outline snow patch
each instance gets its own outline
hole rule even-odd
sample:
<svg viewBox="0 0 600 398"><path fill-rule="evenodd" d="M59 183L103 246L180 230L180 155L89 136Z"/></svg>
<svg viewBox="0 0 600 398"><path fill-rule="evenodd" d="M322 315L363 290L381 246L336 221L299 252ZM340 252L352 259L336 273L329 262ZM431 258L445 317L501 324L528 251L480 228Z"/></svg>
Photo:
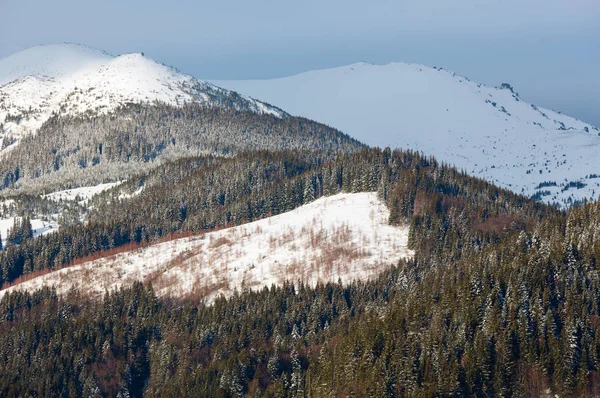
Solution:
<svg viewBox="0 0 600 398"><path fill-rule="evenodd" d="M40 219L30 219L34 236L34 237L58 231L59 225L54 221L48 221ZM2 239L3 247L6 247L6 242L8 234L8 230L12 228L14 224L15 217L10 217L8 218L0 219L0 234Z"/></svg>
<svg viewBox="0 0 600 398"><path fill-rule="evenodd" d="M118 182L100 184L95 186L83 187L72 189L54 192L46 195L44 197L50 200L58 202L61 201L73 201L77 200L80 204L84 205L94 196L107 190L119 185L125 181L120 181Z"/></svg>
<svg viewBox="0 0 600 398"><path fill-rule="evenodd" d="M182 297L188 294L202 294L209 303L220 294L231 295L235 289L259 289L266 286L279 285L286 281L302 281L313 286L318 282L364 280L376 277L380 272L404 258L412 257L414 253L408 249L408 226L388 226L389 211L374 193L356 193L325 197L290 212L228 229L162 243L52 272L0 291L0 299L7 291L26 290L32 291L45 286L55 286L61 295L73 288L97 296L137 281L152 282L157 295Z"/></svg>

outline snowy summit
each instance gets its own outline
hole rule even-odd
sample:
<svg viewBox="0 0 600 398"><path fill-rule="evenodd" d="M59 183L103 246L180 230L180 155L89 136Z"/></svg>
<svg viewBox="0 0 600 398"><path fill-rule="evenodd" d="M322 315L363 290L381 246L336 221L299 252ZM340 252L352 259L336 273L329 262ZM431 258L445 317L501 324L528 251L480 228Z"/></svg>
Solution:
<svg viewBox="0 0 600 398"><path fill-rule="evenodd" d="M496 88L475 83L466 78L443 69L414 64L394 63L383 65L359 63L348 66L308 72L280 79L243 81L214 81L218 85L278 105L292 114L307 117L332 126L370 145L417 150L463 169L467 172L514 191L564 205L585 198L596 198L600 193L600 179L596 178L600 171L600 131L595 127L570 117L538 107L523 100L511 85L505 83Z"/></svg>
<svg viewBox="0 0 600 398"><path fill-rule="evenodd" d="M283 116L282 110L219 88L209 83L198 80L175 69L156 62L141 53L123 55L115 57L103 51L80 45L67 43L33 47L0 60L0 136L0 140L10 137L12 143L27 133L34 132L54 113L63 115L104 114L128 103L138 103L159 101L172 105L182 105L187 102L202 102L212 104L230 104L236 108ZM0 144L0 148L8 146Z"/></svg>

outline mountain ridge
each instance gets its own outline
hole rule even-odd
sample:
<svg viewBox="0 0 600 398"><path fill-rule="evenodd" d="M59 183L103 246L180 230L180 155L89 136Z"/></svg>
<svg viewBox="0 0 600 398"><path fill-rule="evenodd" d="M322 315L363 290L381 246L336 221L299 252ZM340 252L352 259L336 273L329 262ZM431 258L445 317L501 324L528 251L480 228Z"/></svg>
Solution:
<svg viewBox="0 0 600 398"><path fill-rule="evenodd" d="M370 145L408 148L432 155L467 172L514 191L565 207L584 200L596 198L600 193L600 183L597 179L600 168L596 153L600 145L600 129L565 115L538 107L523 100L510 84L504 83L499 87L489 87L442 68L407 63L371 64L362 62L336 68L311 71L285 78L253 81L214 81L215 85L191 76L148 58L142 53L123 54L115 57L102 50L70 43L31 47L0 60L0 157L10 151L27 135L36 132L55 115L93 117L112 113L129 104L163 104L180 107L188 103L197 103L283 117L291 114L322 122ZM267 103L276 103L280 108Z"/></svg>
<svg viewBox="0 0 600 398"><path fill-rule="evenodd" d="M226 103L237 110L246 110L282 117L286 115L282 110L259 101L241 96L185 74L174 68L155 61L140 53L135 53L113 56L103 51L81 45L65 43L33 47L0 60L0 130L1 149L16 143L27 133L34 133L54 114L74 116L88 114L99 115L109 113L128 103L151 103L158 102L178 106L191 102L203 103L220 106Z"/></svg>
<svg viewBox="0 0 600 398"><path fill-rule="evenodd" d="M595 175L600 169L600 161L595 160L595 154L600 144L600 130L591 125L556 112L538 107L523 100L510 84L504 83L499 87L489 87L444 69L416 64L398 63L375 65L362 62L336 68L311 71L288 77L268 80L227 81L213 80L215 84L269 102L276 103L291 114L311 118L339 129L370 145L408 148L421 151L516 192L538 197L548 202L566 206L584 199L597 197L600 187L585 176Z"/></svg>
<svg viewBox="0 0 600 398"><path fill-rule="evenodd" d="M31 48L0 60L0 131L0 189L3 197L23 193L36 194L124 180L151 168L160 166L164 161L205 154L228 156L239 151L252 150L309 149L330 152L359 149L363 144L340 132L313 121L292 117L281 109L218 87L148 58L142 53L125 54L115 57L103 51L76 44L58 44Z"/></svg>

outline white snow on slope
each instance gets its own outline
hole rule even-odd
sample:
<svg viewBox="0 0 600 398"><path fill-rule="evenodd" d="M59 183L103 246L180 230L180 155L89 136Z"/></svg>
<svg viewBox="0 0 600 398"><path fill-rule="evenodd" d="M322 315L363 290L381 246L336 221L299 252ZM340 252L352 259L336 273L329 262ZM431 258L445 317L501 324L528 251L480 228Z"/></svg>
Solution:
<svg viewBox="0 0 600 398"><path fill-rule="evenodd" d="M38 76L57 80L70 79L74 76L84 74L88 71L99 68L114 57L100 50L85 46L73 44L39 46L13 54L1 60L0 65L0 86L10 82L30 76Z"/></svg>
<svg viewBox="0 0 600 398"><path fill-rule="evenodd" d="M92 197L107 190L119 185L125 181L118 181L120 182L107 183L101 184L94 186L83 187L53 192L44 196L46 198L57 202L61 201L73 201L78 200L79 203L84 204L88 202Z"/></svg>
<svg viewBox="0 0 600 398"><path fill-rule="evenodd" d="M17 139L28 133L34 132L54 113L63 115L104 114L128 103L138 103L159 101L173 105L182 105L186 102L197 102L217 104L230 93L211 84L197 79L154 61L140 53L114 57L102 51L75 44L58 44L33 47L0 60L0 126L4 125L0 140L8 136ZM262 113L269 113L280 117L284 114L281 110L245 97L236 98L236 107Z"/></svg>
<svg viewBox="0 0 600 398"><path fill-rule="evenodd" d="M596 197L600 194L600 179L586 178L600 173L600 132L595 127L570 117L526 103L509 87L499 89L477 84L448 71L414 64L393 63L384 66L359 63L339 68L314 71L280 79L247 81L214 81L218 85L278 105L291 114L307 117L332 126L370 145L397 147L421 151L515 192L532 195L541 190L550 192L543 199L550 202ZM555 182L555 187L537 187L543 182ZM569 182L581 182L576 186L569 187Z"/></svg>
<svg viewBox="0 0 600 398"><path fill-rule="evenodd" d="M34 237L58 231L59 226L56 222L52 220L46 221L39 219L30 219L31 223ZM5 247L7 239L8 234L8 230L12 228L14 224L14 217L7 218L0 218L0 235L2 239L3 247Z"/></svg>
<svg viewBox="0 0 600 398"><path fill-rule="evenodd" d="M79 204L86 205L92 197L96 195L123 183L123 180L118 182L101 184L94 186L85 187L53 192L48 194L43 197L57 202L62 201L78 201ZM59 228L58 220L60 213L54 214L45 214L37 218L31 219L32 228L34 233L34 237L50 233L57 232ZM7 217L5 218L0 218L0 234L2 238L3 244L6 244L8 230L13 227L15 217ZM14 207L15 200L11 199L0 201L0 210L4 205L8 208Z"/></svg>
<svg viewBox="0 0 600 398"><path fill-rule="evenodd" d="M45 286L55 286L62 295L73 287L96 296L139 280L152 283L158 295L181 296L198 293L205 296L208 303L219 294L231 295L234 289L258 289L287 281L302 281L314 285L318 281L349 282L353 280L374 278L380 271L415 253L407 249L408 227L388 226L389 211L374 193L338 194L320 199L290 212L239 226L198 236L170 241L63 269L29 280L0 292L0 299L7 291L24 290L32 291Z"/></svg>

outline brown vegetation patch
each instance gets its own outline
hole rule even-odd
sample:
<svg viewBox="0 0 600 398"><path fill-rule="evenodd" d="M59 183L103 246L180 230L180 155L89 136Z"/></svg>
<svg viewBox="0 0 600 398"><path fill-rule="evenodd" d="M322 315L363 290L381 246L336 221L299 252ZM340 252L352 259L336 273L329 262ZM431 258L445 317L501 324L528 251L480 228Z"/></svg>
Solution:
<svg viewBox="0 0 600 398"><path fill-rule="evenodd" d="M232 242L231 240L226 237L222 237L215 239L214 240L211 236L211 240L208 247L213 248L218 248L224 245L231 246Z"/></svg>
<svg viewBox="0 0 600 398"><path fill-rule="evenodd" d="M502 214L497 216L491 217L486 220L477 227L477 230L484 233L491 233L499 235L508 227L514 224L515 228L519 229L523 229L525 227L525 223L520 219L515 216L511 215Z"/></svg>

